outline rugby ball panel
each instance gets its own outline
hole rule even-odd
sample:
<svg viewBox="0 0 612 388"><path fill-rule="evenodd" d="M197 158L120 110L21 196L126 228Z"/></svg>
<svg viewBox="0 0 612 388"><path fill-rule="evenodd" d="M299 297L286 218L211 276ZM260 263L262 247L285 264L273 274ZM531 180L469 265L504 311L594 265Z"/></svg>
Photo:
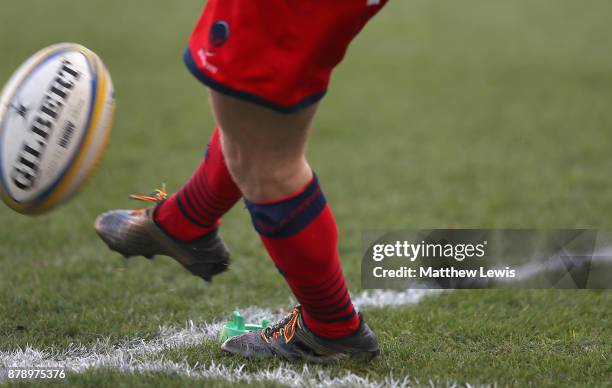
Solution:
<svg viewBox="0 0 612 388"><path fill-rule="evenodd" d="M10 107L10 100L13 96L14 91L16 90L18 86L30 72L31 69L33 68L43 60L51 53L57 49L64 46L66 44L56 44L58 45L53 45L46 48L42 49L32 56L18 68L5 85L0 94L0 123L3 122L3 116L8 111L8 107Z"/></svg>
<svg viewBox="0 0 612 388"><path fill-rule="evenodd" d="M115 106L113 84L109 73L98 56L90 52L93 56L92 58L97 64L98 71L97 86L97 97L94 103L89 126L85 131L85 136L81 144L80 148L64 178L45 202L40 204L35 211L39 213L44 212L67 201L74 196L92 174L103 156L110 138Z"/></svg>
<svg viewBox="0 0 612 388"><path fill-rule="evenodd" d="M69 199L85 181L102 155L109 137L114 109L114 93L110 75L97 55L81 45L66 43L52 46L38 52L21 66L9 81L0 98L0 194L5 203L18 212L29 214L41 213Z"/></svg>

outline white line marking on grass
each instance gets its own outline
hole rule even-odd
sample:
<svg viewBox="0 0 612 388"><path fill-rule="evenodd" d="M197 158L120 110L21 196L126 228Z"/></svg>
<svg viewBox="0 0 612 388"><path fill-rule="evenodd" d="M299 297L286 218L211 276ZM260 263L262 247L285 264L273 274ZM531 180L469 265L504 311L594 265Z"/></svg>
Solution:
<svg viewBox="0 0 612 388"><path fill-rule="evenodd" d="M158 337L152 340L133 339L112 345L108 339L98 340L93 346L73 345L59 352L50 352L29 347L8 352L0 352L0 367L59 367L75 373L82 373L88 370L104 368L118 370L122 372L154 372L173 373L196 378L217 378L232 382L271 381L294 387L303 386L321 386L325 387L344 386L377 387L385 386L398 387L405 387L409 385L409 379L396 379L390 376L383 381L373 381L355 374L349 373L333 377L319 367L309 368L305 365L301 370L287 366L251 372L244 370L244 366L232 367L216 364L191 366L185 362L176 362L160 359L150 360L164 351L202 344L208 340L215 340L225 321L220 322L195 324L190 320L184 327L160 327ZM355 304L362 308L371 307L397 306L416 304L427 295L439 293L439 290L425 290L420 289L400 291L365 291L353 297ZM279 318L283 314L278 310L273 310L251 307L239 310L248 322L260 322L264 317L270 320ZM0 383L7 378L6 373L0 370Z"/></svg>
<svg viewBox="0 0 612 388"><path fill-rule="evenodd" d="M423 297L434 294L437 294L443 291L438 289L409 289L402 291L381 290L365 291L352 298L354 303L358 308L373 307L381 307L390 306L395 307L399 306L417 304Z"/></svg>
<svg viewBox="0 0 612 388"><path fill-rule="evenodd" d="M22 363L26 360L31 362L37 360L42 362L45 367L59 367L64 368L73 373L82 373L89 369L102 368L119 371L123 373L158 373L175 374L191 378L210 379L221 379L230 383L249 382L274 382L293 387L335 387L339 386L364 387L409 387L409 378L397 379L388 376L382 383L349 372L335 377L330 376L329 373L315 366L311 370L306 364L300 369L289 366L284 366L259 370L255 372L246 371L244 365L233 367L215 363L214 361L208 365L190 365L186 362L176 362L162 359L154 360L147 360L132 358L121 358L111 354L92 354L88 357L96 359L96 364L85 367L77 362L82 356L70 358L72 356L60 361L49 361L49 355L28 348L19 358ZM35 362L33 366L41 365Z"/></svg>

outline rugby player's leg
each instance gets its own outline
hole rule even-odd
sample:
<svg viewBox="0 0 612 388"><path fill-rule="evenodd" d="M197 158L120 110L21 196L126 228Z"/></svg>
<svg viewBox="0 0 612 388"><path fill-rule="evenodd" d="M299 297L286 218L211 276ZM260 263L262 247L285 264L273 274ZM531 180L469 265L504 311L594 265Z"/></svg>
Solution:
<svg viewBox="0 0 612 388"><path fill-rule="evenodd" d="M226 164L221 145L221 138L219 129L215 128L207 147L205 155L200 164L190 179L181 189L159 205L155 213L155 219L158 225L174 238L183 241L188 241L200 238L218 227L220 218L241 198L242 194L230 175Z"/></svg>
<svg viewBox="0 0 612 388"><path fill-rule="evenodd" d="M316 104L292 114L278 113L258 105L211 91L211 100L213 111L221 129L222 146L229 170L243 194L254 224L269 254L302 306L304 321L310 330L321 337L334 339L351 335L360 327L360 319L353 306L342 271L337 248L337 228L330 208L306 159L306 149L310 125L317 108Z"/></svg>
<svg viewBox="0 0 612 388"><path fill-rule="evenodd" d="M98 234L111 249L127 257L141 256L152 258L156 255L165 255L174 258L193 274L211 282L212 277L228 269L230 259L228 249L218 233L217 228L219 218L237 202L242 195L229 173L222 152L220 131L215 129L202 162L187 184L167 200L164 190L159 190L148 196L134 196L134 198L155 202L152 206L140 210L118 209L109 211L102 214L96 219L95 228Z"/></svg>

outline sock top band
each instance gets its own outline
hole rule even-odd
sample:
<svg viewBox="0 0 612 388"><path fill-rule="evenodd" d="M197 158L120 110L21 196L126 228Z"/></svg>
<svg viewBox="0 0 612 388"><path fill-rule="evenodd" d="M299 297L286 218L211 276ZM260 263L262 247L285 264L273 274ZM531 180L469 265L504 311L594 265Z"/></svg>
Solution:
<svg viewBox="0 0 612 388"><path fill-rule="evenodd" d="M309 184L295 194L282 200L269 203L258 204L245 199L245 203L247 208L250 213L254 227L262 236L278 238L288 237L296 234L303 229L319 215L326 205L326 201L315 174Z"/></svg>

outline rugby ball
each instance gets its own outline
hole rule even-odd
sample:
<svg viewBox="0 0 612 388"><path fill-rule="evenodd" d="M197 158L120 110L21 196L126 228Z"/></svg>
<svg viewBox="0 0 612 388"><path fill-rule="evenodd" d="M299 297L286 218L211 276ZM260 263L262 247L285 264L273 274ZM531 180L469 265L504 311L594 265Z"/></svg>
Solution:
<svg viewBox="0 0 612 388"><path fill-rule="evenodd" d="M114 91L109 73L97 55L81 45L70 43L61 43L41 50L28 59L11 77L0 95L0 197L9 207L22 214L40 214L64 203L73 196L91 174L102 157L110 135L114 111Z"/></svg>

